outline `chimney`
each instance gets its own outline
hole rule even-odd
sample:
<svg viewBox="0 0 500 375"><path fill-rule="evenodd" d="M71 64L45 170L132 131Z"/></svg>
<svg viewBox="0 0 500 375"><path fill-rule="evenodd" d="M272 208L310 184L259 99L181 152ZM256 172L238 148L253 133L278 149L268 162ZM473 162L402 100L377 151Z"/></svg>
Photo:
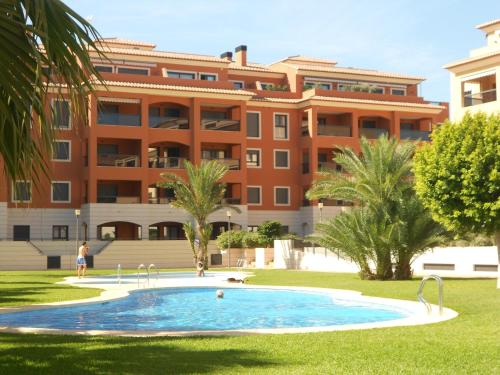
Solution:
<svg viewBox="0 0 500 375"><path fill-rule="evenodd" d="M232 60L233 53L229 51L223 53L219 56L223 59L225 59L231 62Z"/></svg>
<svg viewBox="0 0 500 375"><path fill-rule="evenodd" d="M237 47L236 48L235 50L236 54L236 64L240 65L241 66L246 66L247 64L247 46L245 45L241 45Z"/></svg>

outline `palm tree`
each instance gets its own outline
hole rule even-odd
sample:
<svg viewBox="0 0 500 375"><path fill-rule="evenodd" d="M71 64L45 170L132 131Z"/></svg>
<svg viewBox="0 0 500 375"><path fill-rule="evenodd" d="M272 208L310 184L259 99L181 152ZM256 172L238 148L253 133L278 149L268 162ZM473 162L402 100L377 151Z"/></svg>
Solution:
<svg viewBox="0 0 500 375"><path fill-rule="evenodd" d="M14 179L24 179L30 176L38 178L37 169L47 174L45 156L51 148L54 137L52 122L57 113L46 110L48 93L58 96L66 96L70 101L73 114L85 123L87 118L88 95L94 92L94 82L95 76L102 83L99 75L95 70L88 53L88 49L97 49L94 40L98 40L99 35L95 28L60 0L4 0L0 4L0 155L4 162L4 169L7 177ZM38 127L32 126L32 118L37 118Z"/></svg>
<svg viewBox="0 0 500 375"><path fill-rule="evenodd" d="M238 212L241 212L237 207L229 206L222 203L226 189L226 185L220 181L228 171L228 167L215 160L210 161L203 161L198 167L186 160L184 164L188 177L187 181L178 175L171 173L164 173L161 175L164 180L156 184L160 187L168 188L173 190L176 198L171 203L172 206L182 208L191 214L196 223L195 229L189 224L183 225L195 259L196 263L201 262L206 265L208 261L207 248L212 232L212 226L208 221L209 215L225 207L228 207ZM195 243L195 239L199 239L199 249L196 249Z"/></svg>
<svg viewBox="0 0 500 375"><path fill-rule="evenodd" d="M351 254L361 251L367 259L372 259L376 266L375 279L388 279L393 277L392 260L396 261L396 279L407 279L411 277L411 263L415 256L431 247L438 245L443 239L444 231L430 216L417 199L413 190L412 159L416 145L412 143L400 143L396 140L382 136L374 143L361 139L361 156L350 149L344 148L334 160L342 166L343 172L323 170L319 173L319 177L307 194L308 199L327 198L349 200L358 203L361 208L355 208L352 212L343 214L324 225L318 225L319 236L328 239L329 247L337 249L355 260ZM340 233L346 230L350 233Z"/></svg>

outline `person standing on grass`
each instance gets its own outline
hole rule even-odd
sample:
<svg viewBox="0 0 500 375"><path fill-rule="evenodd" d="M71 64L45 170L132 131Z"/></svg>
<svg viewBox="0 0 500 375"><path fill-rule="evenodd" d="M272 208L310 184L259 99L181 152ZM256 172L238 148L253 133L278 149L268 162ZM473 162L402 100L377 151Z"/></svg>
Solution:
<svg viewBox="0 0 500 375"><path fill-rule="evenodd" d="M86 263L86 258L84 258L88 255L89 249L89 248L86 242L83 242L78 251L78 256L76 261L77 269L77 274L78 278L84 277L87 266Z"/></svg>

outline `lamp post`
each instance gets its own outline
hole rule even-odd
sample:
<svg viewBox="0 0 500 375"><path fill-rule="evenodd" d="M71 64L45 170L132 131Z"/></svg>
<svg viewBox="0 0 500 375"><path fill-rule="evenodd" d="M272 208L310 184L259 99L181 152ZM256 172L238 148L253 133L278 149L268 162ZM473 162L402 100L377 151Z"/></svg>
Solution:
<svg viewBox="0 0 500 375"><path fill-rule="evenodd" d="M230 240L231 240L230 236L231 220L231 211L227 209L226 213L228 220L228 268L230 268L230 249L231 245Z"/></svg>
<svg viewBox="0 0 500 375"><path fill-rule="evenodd" d="M76 250L76 254L78 257L79 239L79 225L80 209L75 209L74 214L75 212L76 222L76 229L75 234L76 232L75 242Z"/></svg>

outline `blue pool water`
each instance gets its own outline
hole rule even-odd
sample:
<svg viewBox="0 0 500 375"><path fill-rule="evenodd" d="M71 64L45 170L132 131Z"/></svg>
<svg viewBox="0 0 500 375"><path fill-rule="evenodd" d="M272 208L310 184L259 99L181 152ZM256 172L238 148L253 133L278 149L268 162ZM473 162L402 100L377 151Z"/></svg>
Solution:
<svg viewBox="0 0 500 375"><path fill-rule="evenodd" d="M328 293L249 288L228 288L224 290L225 296L223 300L215 298L216 288L167 288L133 292L126 298L107 302L11 313L0 314L0 326L50 328L80 330L158 330L181 331L226 330L272 328L316 327L375 322L405 318L409 313L400 309L366 302L334 298Z"/></svg>

